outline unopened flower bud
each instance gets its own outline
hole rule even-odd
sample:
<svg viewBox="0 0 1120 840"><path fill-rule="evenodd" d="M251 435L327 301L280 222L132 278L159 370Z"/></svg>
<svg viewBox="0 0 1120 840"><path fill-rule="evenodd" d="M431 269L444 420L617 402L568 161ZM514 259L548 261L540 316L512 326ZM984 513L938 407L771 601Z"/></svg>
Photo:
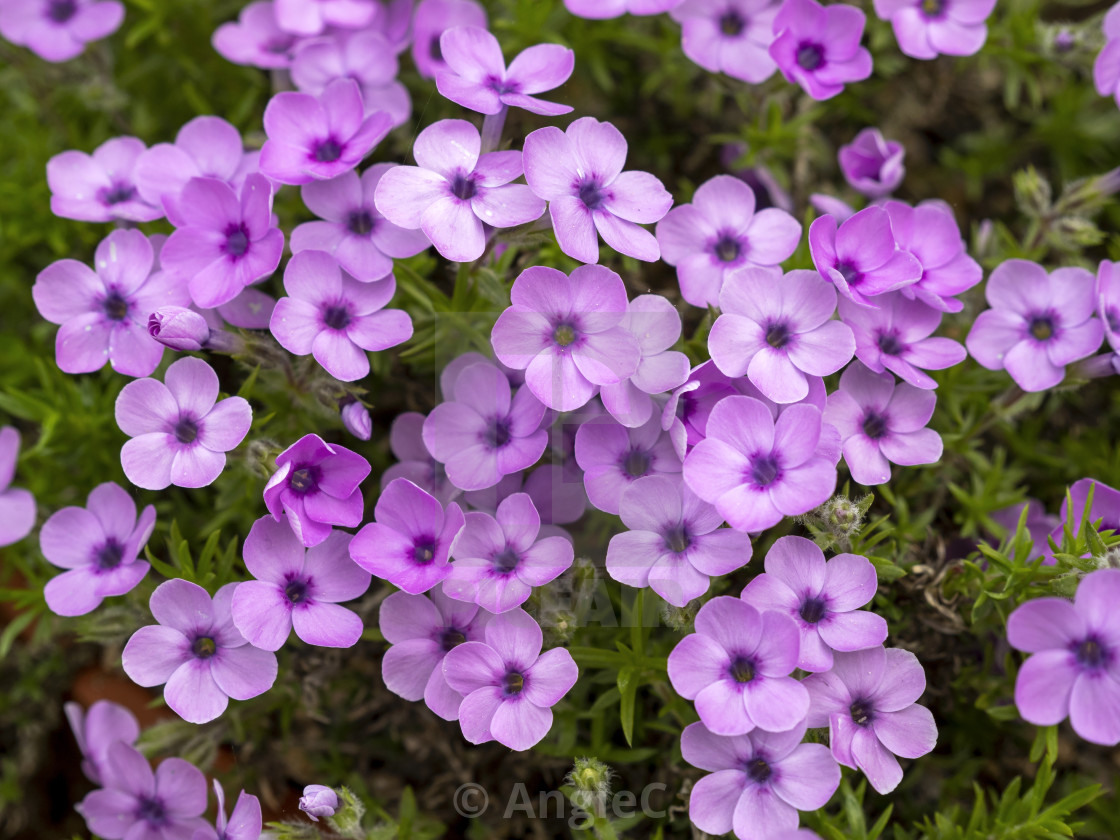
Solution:
<svg viewBox="0 0 1120 840"><path fill-rule="evenodd" d="M148 332L150 336L163 345L178 351L200 351L210 337L210 329L202 315L185 307L173 306L163 306L150 314L148 325Z"/></svg>
<svg viewBox="0 0 1120 840"><path fill-rule="evenodd" d="M662 619L668 627L678 632L686 632L690 630L700 605L699 598L689 602L683 607L675 607L663 601L661 608Z"/></svg>
<svg viewBox="0 0 1120 840"><path fill-rule="evenodd" d="M316 784L312 784L305 787L302 796L299 801L299 808L308 814L310 819L317 822L320 817L330 817L334 815L339 806L339 799L337 794L332 788Z"/></svg>
<svg viewBox="0 0 1120 840"><path fill-rule="evenodd" d="M590 813L601 814L604 810L605 803L610 794L612 780L615 774L610 767L594 758L577 758L573 767L566 777L566 782L574 788L571 798L575 805Z"/></svg>
<svg viewBox="0 0 1120 840"><path fill-rule="evenodd" d="M359 402L353 401L343 406L340 412L343 423L347 430L356 437L362 440L369 441L372 435L372 420L368 409Z"/></svg>
<svg viewBox="0 0 1120 840"><path fill-rule="evenodd" d="M1052 237L1054 244L1061 248L1072 249L1095 246L1104 241L1105 235L1095 223L1088 219L1076 216L1063 216L1056 220L1052 229Z"/></svg>
<svg viewBox="0 0 1120 840"><path fill-rule="evenodd" d="M1013 185L1017 205L1024 214L1030 217L1040 217L1046 215L1051 208L1052 194L1050 184L1046 182L1034 167L1029 167L1015 173L1013 177Z"/></svg>

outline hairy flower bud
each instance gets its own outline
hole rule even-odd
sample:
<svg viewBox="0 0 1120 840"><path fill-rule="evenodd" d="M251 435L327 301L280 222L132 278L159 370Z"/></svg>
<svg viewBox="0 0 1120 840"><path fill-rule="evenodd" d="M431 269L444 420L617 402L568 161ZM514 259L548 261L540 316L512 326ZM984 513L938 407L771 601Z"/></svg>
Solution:
<svg viewBox="0 0 1120 840"><path fill-rule="evenodd" d="M572 802L578 807L590 813L600 815L604 812L606 802L610 794L614 771L607 765L594 758L576 758L572 769L568 773L565 780L574 790L571 795Z"/></svg>

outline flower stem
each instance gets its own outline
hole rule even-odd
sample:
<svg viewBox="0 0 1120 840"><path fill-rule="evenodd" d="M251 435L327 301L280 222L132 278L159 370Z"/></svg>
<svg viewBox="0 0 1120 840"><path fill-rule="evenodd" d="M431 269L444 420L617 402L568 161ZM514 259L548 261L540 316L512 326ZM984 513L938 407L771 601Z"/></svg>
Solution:
<svg viewBox="0 0 1120 840"><path fill-rule="evenodd" d="M508 110L508 106L503 105L500 111L496 114L485 116L481 134L481 153L495 151L500 145L502 133Z"/></svg>

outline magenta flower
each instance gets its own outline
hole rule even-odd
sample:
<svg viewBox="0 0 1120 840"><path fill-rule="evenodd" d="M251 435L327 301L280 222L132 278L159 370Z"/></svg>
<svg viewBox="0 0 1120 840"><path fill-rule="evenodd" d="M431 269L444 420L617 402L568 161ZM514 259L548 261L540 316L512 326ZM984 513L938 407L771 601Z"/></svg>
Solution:
<svg viewBox="0 0 1120 840"><path fill-rule="evenodd" d="M124 17L124 5L114 0L6 0L0 7L0 35L12 43L26 47L45 60L56 63L70 60L83 52L87 43L107 37L118 29Z"/></svg>
<svg viewBox="0 0 1120 840"><path fill-rule="evenodd" d="M328 27L336 27L344 29L359 29L371 23L378 11L378 4L372 0L275 0L275 13L277 23L282 30L301 36L310 36L318 34Z"/></svg>
<svg viewBox="0 0 1120 840"><path fill-rule="evenodd" d="M431 244L422 231L404 229L394 224L377 211L374 201L375 190L383 175L396 165L377 163L365 170L360 177L355 171L348 172L328 181L314 181L301 188L301 196L306 206L324 221L314 221L301 224L292 231L290 242L293 255L309 249L331 253L346 272L361 282L380 280L393 272L393 259L415 256Z"/></svg>
<svg viewBox="0 0 1120 840"><path fill-rule="evenodd" d="M444 466L431 456L423 440L422 431L426 417L416 412L405 412L395 417L390 428L390 449L400 463L392 465L382 473L380 482L382 491L395 478L406 478L445 504L459 495L462 491L448 480Z"/></svg>
<svg viewBox="0 0 1120 840"><path fill-rule="evenodd" d="M147 147L135 137L117 137L106 141L90 155L74 150L66 151L52 157L47 163L47 179L51 192L51 210L56 216L83 221L103 222L120 220L135 222L153 221L165 215L162 208L148 203L141 198L134 182L133 171L138 160ZM39 0L22 0L27 3Z"/></svg>
<svg viewBox="0 0 1120 840"><path fill-rule="evenodd" d="M547 201L558 244L563 252L584 263L597 263L599 258L598 235L614 250L637 259L652 262L659 259L660 251L655 237L639 225L657 223L672 206L672 197L654 175L639 171L622 171L627 152L627 141L614 125L584 116L572 122L565 132L551 125L534 131L526 137L524 147L524 169L527 183L536 195Z"/></svg>
<svg viewBox="0 0 1120 840"><path fill-rule="evenodd" d="M373 430L372 423L372 418L366 406L359 402L347 402L340 409L340 417L346 430L359 439L367 441L371 439Z"/></svg>
<svg viewBox="0 0 1120 840"><path fill-rule="evenodd" d="M774 39L773 22L781 4L775 0L687 0L670 10L670 17L682 24L682 50L689 59L710 72L722 72L734 78L757 85L773 75L777 65L768 50Z"/></svg>
<svg viewBox="0 0 1120 840"><path fill-rule="evenodd" d="M875 790L884 794L894 790L902 779L902 770L896 757L917 758L930 752L936 744L937 728L930 710L915 703L927 686L924 671L915 655L905 650L877 646L856 652L835 654L833 668L825 673L812 674L802 682L812 698L807 724L814 728L828 725L831 755L844 766L862 770Z"/></svg>
<svg viewBox="0 0 1120 840"><path fill-rule="evenodd" d="M774 21L773 29L777 36L770 48L770 54L787 80L800 85L812 98L819 100L829 99L842 91L845 83L867 79L871 75L872 61L869 51L859 45L866 18L862 11L850 5L840 4L823 7L814 0L785 0Z"/></svg>
<svg viewBox="0 0 1120 840"><path fill-rule="evenodd" d="M74 616L90 613L106 597L122 595L132 590L148 572L149 563L136 559L152 533L155 521L155 507L146 505L138 521L135 503L124 489L112 482L106 482L95 488L88 496L86 508L71 506L56 511L44 524L40 533L40 547L47 561L68 571L49 581L43 590L48 607L57 615Z"/></svg>
<svg viewBox="0 0 1120 840"><path fill-rule="evenodd" d="M934 393L905 383L896 383L890 373L875 373L858 363L847 368L841 377L839 389L828 396L824 419L840 432L844 457L854 480L869 486L885 483L891 477L890 463L909 466L935 463L940 459L943 447L941 438L934 430L925 428L932 415L936 400Z"/></svg>
<svg viewBox="0 0 1120 840"><path fill-rule="evenodd" d="M204 316L189 308L177 306L161 306L149 315L148 326L148 334L162 345L176 351L199 351L210 342L211 330Z"/></svg>
<svg viewBox="0 0 1120 840"><path fill-rule="evenodd" d="M904 160L905 150L901 143L885 140L879 128L865 128L856 135L851 144L842 146L837 154L842 173L848 184L861 193L873 199L887 195L895 190L905 174Z"/></svg>
<svg viewBox="0 0 1120 840"><path fill-rule="evenodd" d="M471 262L482 256L486 242L484 224L500 228L512 227L538 219L544 211L544 203L525 185L509 183L522 175L522 155L515 150L480 154L481 139L477 128L463 120L443 120L429 126L417 136L413 149L418 166L397 166L384 173L376 188L375 201L378 210L393 223L405 229L421 229L445 258L458 262Z"/></svg>
<svg viewBox="0 0 1120 840"><path fill-rule="evenodd" d="M705 437L707 421L713 408L726 396L741 395L745 393L743 386L752 387L744 380L732 380L726 376L710 360L695 367L685 383L671 394L662 412L661 427L668 432L680 460L684 459L686 452Z"/></svg>
<svg viewBox="0 0 1120 840"><path fill-rule="evenodd" d="M392 275L373 283L362 283L343 273L335 259L324 251L302 251L290 259L284 273L284 286L289 296L279 299L268 324L272 334L284 348L297 355L312 355L335 379L348 382L363 378L369 373L369 360L366 351L379 351L401 344L413 335L411 317L404 310L384 309L396 292L396 283Z"/></svg>
<svg viewBox="0 0 1120 840"><path fill-rule="evenodd" d="M604 19L616 17L628 13L635 15L654 15L668 11L681 4L683 0L564 0L565 7L574 15L590 19Z"/></svg>
<svg viewBox="0 0 1120 840"><path fill-rule="evenodd" d="M0 427L0 547L11 545L25 538L34 527L36 516L36 504L33 495L27 490L10 486L15 473L20 445L20 434L13 426Z"/></svg>
<svg viewBox="0 0 1120 840"><path fill-rule="evenodd" d="M881 616L858 608L867 605L876 593L877 579L874 567L865 557L844 553L826 561L823 552L810 540L792 535L777 539L766 556L764 573L752 579L740 597L759 611L774 610L790 615L801 633L797 668L815 672L829 671L833 665L833 651L852 651L882 645L887 635L887 622Z"/></svg>
<svg viewBox="0 0 1120 840"><path fill-rule="evenodd" d="M879 303L867 299L918 282L922 273L922 266L914 255L898 248L887 211L877 206L870 206L856 213L838 226L835 218L830 215L821 216L811 224L809 232L810 249L814 264L823 277L833 283L843 296L862 306L873 308Z"/></svg>
<svg viewBox="0 0 1120 840"><path fill-rule="evenodd" d="M1116 605L1120 596L1120 569L1100 569L1083 577L1073 602L1051 597L1035 599L1020 605L1008 618L1008 641L1014 647L1031 655L1019 669L1015 689L1015 700L1022 718L1038 726L1054 725L1069 717L1075 732L1087 741L1108 746L1120 744L1120 716L1115 712L1120 706L1120 622L1117 618Z"/></svg>
<svg viewBox="0 0 1120 840"><path fill-rule="evenodd" d="M1066 365L1089 356L1100 346L1104 331L1101 321L1093 317L1096 308L1095 277L1082 268L1059 268L1049 274L1037 263L1013 258L1002 263L991 273L985 288L986 299L992 308L978 315L966 340L967 351L983 366L991 370L1006 369L1018 385L1026 391L1039 391L1053 387L1064 379Z"/></svg>
<svg viewBox="0 0 1120 840"><path fill-rule="evenodd" d="M313 784L305 786L299 802L299 809L305 812L313 822L318 822L320 817L329 817L334 815L339 807L339 798L336 792L331 788L324 785Z"/></svg>
<svg viewBox="0 0 1120 840"><path fill-rule="evenodd" d="M1096 90L1102 96L1113 96L1120 106L1120 12L1114 4L1104 18L1102 28L1106 41L1094 63L1093 74Z"/></svg>
<svg viewBox="0 0 1120 840"><path fill-rule="evenodd" d="M765 404L754 398L734 396L724 399L713 409L707 423L707 437L695 445L684 461L683 475L690 488L701 498L713 504L731 526L745 532L761 531L778 523L783 517L800 515L822 504L831 496L836 484L836 468L828 455L827 436L823 435L821 411L811 405L799 404L788 407L775 419Z"/></svg>
<svg viewBox="0 0 1120 840"><path fill-rule="evenodd" d="M540 266L529 267L518 276L511 290L512 305L499 316L490 336L498 360L512 369L525 370L526 386L542 403L558 411L570 411L585 405L595 394L598 386L618 383L633 375L641 359L641 350L634 336L619 325L629 310L625 286L619 275L605 267L582 265L568 276L556 269Z"/></svg>
<svg viewBox="0 0 1120 840"><path fill-rule="evenodd" d="M913 208L899 201L888 201L884 206L890 218L892 230L899 248L914 255L922 265L922 275L916 283L902 287L900 291L904 297L916 299L935 309L946 312L960 312L964 305L954 297L980 283L983 273L979 264L967 254L955 219L950 208L940 201L926 201Z"/></svg>
<svg viewBox="0 0 1120 840"><path fill-rule="evenodd" d="M809 708L809 696L803 685L790 675L796 666L799 652L799 632L792 618L775 611L759 612L744 601L727 596L717 596L702 606L695 618L696 632L683 638L668 656L668 675L675 691L686 699L694 700L700 719L709 730L718 735L742 735L758 728L771 732L783 732L801 727Z"/></svg>
<svg viewBox="0 0 1120 840"><path fill-rule="evenodd" d="M832 318L836 307L836 291L814 271L792 271L776 282L768 270L748 268L734 274L724 286L720 296L721 313L713 326L708 341L712 360L723 373L734 378L745 375L766 397L778 403L793 403L805 398L810 390L806 376L823 376L835 373L851 360L856 344L850 327Z"/></svg>
<svg viewBox="0 0 1120 840"><path fill-rule="evenodd" d="M295 36L282 30L276 23L274 3L267 0L258 0L244 7L241 11L237 21L225 23L219 26L212 37L212 43L216 51L232 63L257 67L263 69L285 69L291 65L292 51L298 40Z"/></svg>
<svg viewBox="0 0 1120 840"><path fill-rule="evenodd" d="M881 19L891 22L901 51L912 58L932 59L941 54L959 56L972 55L978 52L986 41L987 29L985 22L993 10L996 0L880 0L874 0L875 13Z"/></svg>
<svg viewBox="0 0 1120 840"><path fill-rule="evenodd" d="M213 785L217 802L215 824L216 840L259 840L263 827L263 817L259 798L241 790L233 810L227 820L224 791L219 781L214 778ZM210 840L213 836L208 826L206 830L198 830L190 840Z"/></svg>
<svg viewBox="0 0 1120 840"><path fill-rule="evenodd" d="M453 502L444 507L439 501L406 479L396 479L388 485L379 498L375 507L375 521L364 526L354 538L350 547L351 556L359 566L411 594L421 594L450 576L449 552L455 539L464 526L464 515L459 505Z"/></svg>
<svg viewBox="0 0 1120 840"><path fill-rule="evenodd" d="M360 485L369 475L371 468L367 460L354 452L336 444L328 444L315 434L307 434L276 457L277 471L269 478L264 491L264 501L275 521L280 522L281 513L285 514L289 525L305 547L317 546L331 535L332 526L355 527L361 524L364 506Z"/></svg>
<svg viewBox="0 0 1120 840"><path fill-rule="evenodd" d="M699 307L718 306L720 291L729 275L737 269L748 267L776 267L794 253L801 236L801 225L785 210L769 207L756 211L756 194L746 183L730 175L719 175L702 184L695 193L692 203L673 207L657 225L656 233L663 261L676 266L682 295L687 302Z"/></svg>
<svg viewBox="0 0 1120 840"><path fill-rule="evenodd" d="M288 524L266 516L255 521L245 542L243 555L247 570L256 580L239 583L231 601L232 618L237 628L253 646L270 651L280 650L293 628L300 639L310 645L343 648L352 647L361 637L363 626L359 616L338 603L360 597L369 587L370 575L355 565L349 555L350 534L334 530L325 541L305 551L300 539Z"/></svg>
<svg viewBox="0 0 1120 840"><path fill-rule="evenodd" d="M442 33L448 29L459 26L487 27L487 14L480 4L472 0L422 0L416 8L413 20L412 56L418 72L423 78L433 78L439 70L446 68L440 43Z"/></svg>
<svg viewBox="0 0 1120 840"><path fill-rule="evenodd" d="M120 429L132 438L122 446L121 461L125 474L135 486L159 491L170 485L192 488L207 486L215 480L225 467L226 453L239 445L251 427L252 411L246 399L235 396L217 402L219 384L217 375L207 363L197 358L185 357L175 362L167 369L163 383L151 378L139 379L125 385L115 402L115 418Z"/></svg>
<svg viewBox="0 0 1120 840"><path fill-rule="evenodd" d="M444 657L443 668L448 685L465 696L459 710L459 721L465 738L475 745L493 739L513 750L526 750L539 743L551 728L553 717L551 708L571 689L578 677L578 667L565 648L553 648L541 654L543 635L539 625L520 608L492 617L483 630L485 642L472 641L456 646Z"/></svg>
<svg viewBox="0 0 1120 840"><path fill-rule="evenodd" d="M330 83L318 97L307 93L286 91L274 95L265 110L264 126L268 139L261 150L260 171L273 180L285 184L300 185L333 178L354 168L387 134L392 127L392 118L381 110L366 117L361 91L356 80L345 78Z"/></svg>
<svg viewBox="0 0 1120 840"><path fill-rule="evenodd" d="M410 701L424 700L430 709L445 720L457 720L463 695L448 685L442 667L446 654L458 645L468 641L483 642L483 628L491 615L474 604L451 599L438 587L434 587L427 596L394 591L381 605L379 613L380 632L391 645L382 658L382 677L390 691Z"/></svg>
<svg viewBox="0 0 1120 840"><path fill-rule="evenodd" d="M119 741L131 747L139 737L140 727L135 717L126 707L103 699L95 701L86 711L77 702L66 702L63 708L83 757L82 771L93 784L101 785L108 774L108 753L111 746Z"/></svg>
<svg viewBox="0 0 1120 840"><path fill-rule="evenodd" d="M284 235L272 222L272 186L264 176L254 172L246 177L239 196L226 182L211 178L192 178L182 190L177 210L183 224L168 238L160 253L160 260L167 273L188 284L192 301L201 308L212 308L233 300L248 286L270 275L278 266L283 249Z"/></svg>
<svg viewBox="0 0 1120 840"><path fill-rule="evenodd" d="M122 652L122 665L127 675L140 686L151 687L165 683L164 696L168 706L188 722L206 723L220 716L227 707L229 698L245 701L270 689L277 675L276 654L251 646L234 625L229 607L237 584L222 586L212 600L202 587L178 578L163 582L153 593L150 602L151 611L158 624L142 627L133 634Z"/></svg>
<svg viewBox="0 0 1120 840"><path fill-rule="evenodd" d="M681 462L668 436L660 427L659 418L653 417L643 425L633 428L626 428L612 418L595 418L581 424L575 436L575 459L582 472L587 495L593 505L604 512L618 515L620 503L626 489L639 479L646 476L663 475L678 481L682 469Z"/></svg>
<svg viewBox="0 0 1120 840"><path fill-rule="evenodd" d="M816 835L804 830L797 832L798 810L811 811L824 807L839 785L841 772L823 744L801 743L807 729L803 723L785 732L775 733L755 730L748 735L729 737L713 734L701 722L687 726L681 737L682 755L687 762L710 773L696 782L689 795L688 810L690 820L700 830L714 836L733 832L741 840L805 840Z"/></svg>

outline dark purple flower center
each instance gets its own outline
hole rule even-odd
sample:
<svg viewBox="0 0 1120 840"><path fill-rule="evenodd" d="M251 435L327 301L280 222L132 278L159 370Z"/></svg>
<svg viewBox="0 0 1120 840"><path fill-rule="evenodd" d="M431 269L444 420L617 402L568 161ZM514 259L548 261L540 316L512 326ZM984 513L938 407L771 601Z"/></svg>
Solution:
<svg viewBox="0 0 1120 840"><path fill-rule="evenodd" d="M640 450L634 449L629 452L623 457L621 466L624 472L629 476L633 478L639 478L644 476L648 473L650 466L650 459L647 453Z"/></svg>
<svg viewBox="0 0 1120 840"><path fill-rule="evenodd" d="M874 720L874 711L873 704L868 700L864 698L856 698L850 706L850 713L852 721L860 726L866 727Z"/></svg>
<svg viewBox="0 0 1120 840"><path fill-rule="evenodd" d="M878 335L876 343L880 352L886 355L895 356L901 355L905 348L896 332L890 332L883 332Z"/></svg>
<svg viewBox="0 0 1120 840"><path fill-rule="evenodd" d="M761 758L754 758L746 764L745 771L748 777L757 784L762 784L769 780L773 772L770 764Z"/></svg>
<svg viewBox="0 0 1120 840"><path fill-rule="evenodd" d="M198 435L198 427L197 423L193 418L185 416L181 416L174 426L173 434L178 442L182 444L190 444L194 442Z"/></svg>
<svg viewBox="0 0 1120 840"><path fill-rule="evenodd" d="M437 61L442 61L442 53L440 41L440 37L438 34L431 39L429 50L429 54L431 58Z"/></svg>
<svg viewBox="0 0 1120 840"><path fill-rule="evenodd" d="M775 349L780 349L788 344L792 336L792 334L787 324L783 322L779 322L769 325L765 338L768 344Z"/></svg>
<svg viewBox="0 0 1120 840"><path fill-rule="evenodd" d="M284 593L291 604L299 604L307 599L309 584L307 580L300 578L296 578L289 581L285 587Z"/></svg>
<svg viewBox="0 0 1120 840"><path fill-rule="evenodd" d="M304 495L315 491L318 487L318 483L321 476L321 469L317 466L304 466L293 471L289 478L289 488L297 494Z"/></svg>
<svg viewBox="0 0 1120 840"><path fill-rule="evenodd" d="M247 227L243 224L229 225L225 233L226 237L226 241L224 249L227 254L235 258L241 257L248 251L250 242Z"/></svg>
<svg viewBox="0 0 1120 840"><path fill-rule="evenodd" d="M721 261L727 263L735 261L739 256L741 252L741 244L739 240L729 234L723 234L716 243L714 247L714 251L717 258Z"/></svg>
<svg viewBox="0 0 1120 840"><path fill-rule="evenodd" d="M872 411L866 414L862 423L862 428L865 435L872 440L877 440L885 436L887 432L887 421L885 416L877 412Z"/></svg>
<svg viewBox="0 0 1120 840"><path fill-rule="evenodd" d="M1053 319L1048 316L1035 316L1030 319L1029 324L1029 331L1034 338L1039 341L1046 341L1052 338L1054 334L1054 326Z"/></svg>
<svg viewBox="0 0 1120 840"><path fill-rule="evenodd" d="M352 317L348 306L341 304L335 304L326 307L323 312L323 323L330 329L342 331L352 322Z"/></svg>
<svg viewBox="0 0 1120 840"><path fill-rule="evenodd" d="M77 4L76 0L49 0L47 11L47 17L52 21L59 24L64 23L71 19L76 14L77 8Z"/></svg>
<svg viewBox="0 0 1120 840"><path fill-rule="evenodd" d="M824 54L820 45L810 42L804 42L798 48L796 54L796 60L798 65L803 69L811 72L819 68L824 63Z"/></svg>
<svg viewBox="0 0 1120 840"><path fill-rule="evenodd" d="M588 178L581 182L578 187L578 197L589 209L594 210L600 207L606 198L606 194L602 186L596 178Z"/></svg>
<svg viewBox="0 0 1120 840"><path fill-rule="evenodd" d="M495 417L489 423L484 433L484 441L490 448L495 449L503 447L509 442L511 437L510 426L510 422L508 418L503 418Z"/></svg>
<svg viewBox="0 0 1120 840"><path fill-rule="evenodd" d="M524 677L520 672L514 671L510 671L502 678L502 690L504 696L510 696L518 694L524 689Z"/></svg>
<svg viewBox="0 0 1120 840"><path fill-rule="evenodd" d="M738 683L747 683L753 680L755 676L755 666L753 662L743 657L737 657L731 664L729 672L731 678Z"/></svg>
<svg viewBox="0 0 1120 840"><path fill-rule="evenodd" d="M775 203L769 187L759 176L754 170L747 170L738 173L740 178L750 186L756 197L756 212L775 206Z"/></svg>
<svg viewBox="0 0 1120 840"><path fill-rule="evenodd" d="M722 14L719 19L719 27L722 33L727 36L732 37L740 35L745 27L746 22L742 16L734 9L729 9Z"/></svg>
<svg viewBox="0 0 1120 840"><path fill-rule="evenodd" d="M944 0L922 0L921 5L921 13L927 18L937 18L943 15L945 3Z"/></svg>
<svg viewBox="0 0 1120 840"><path fill-rule="evenodd" d="M575 343L578 337L578 333L572 324L564 323L560 323L554 328L553 335L553 339L558 346L565 348L570 346Z"/></svg>
<svg viewBox="0 0 1120 840"><path fill-rule="evenodd" d="M348 230L355 235L365 236L371 233L375 225L375 220L372 214L368 210L362 209L350 213L348 218L347 225Z"/></svg>
<svg viewBox="0 0 1120 840"><path fill-rule="evenodd" d="M1077 662L1088 669L1098 669L1107 664L1110 659L1109 650L1096 638L1091 636L1076 645L1074 650Z"/></svg>
<svg viewBox="0 0 1120 840"><path fill-rule="evenodd" d="M692 536L689 530L685 524L682 523L671 527L666 530L663 535L666 547L671 551L678 554L682 553L688 549L692 543Z"/></svg>
<svg viewBox="0 0 1120 840"><path fill-rule="evenodd" d="M1115 308L1108 308L1104 314L1109 331L1115 333L1120 331L1120 311Z"/></svg>
<svg viewBox="0 0 1120 840"><path fill-rule="evenodd" d="M826 611L826 607L825 603L822 599L815 597L811 597L805 599L802 603L799 613L800 616L806 623L813 624L820 622L825 615Z"/></svg>
<svg viewBox="0 0 1120 840"><path fill-rule="evenodd" d="M475 182L469 175L465 175L457 172L450 182L450 189L453 195L461 200L469 200L476 195L477 188Z"/></svg>
<svg viewBox="0 0 1120 840"><path fill-rule="evenodd" d="M460 644L466 642L466 636L464 632L454 627L447 627L440 632L439 642L441 649L445 652L449 651Z"/></svg>
<svg viewBox="0 0 1120 840"><path fill-rule="evenodd" d="M342 154L342 147L339 142L332 137L318 141L313 150L312 156L316 162L330 163L339 160Z"/></svg>
<svg viewBox="0 0 1120 840"><path fill-rule="evenodd" d="M515 550L508 546L493 558L492 565L494 571L503 574L508 574L514 571L517 567L521 559Z"/></svg>
<svg viewBox="0 0 1120 840"><path fill-rule="evenodd" d="M102 194L102 200L105 205L114 205L132 200L136 194L136 188L130 184L122 182L115 183Z"/></svg>
<svg viewBox="0 0 1120 840"><path fill-rule="evenodd" d="M412 551L412 558L414 562L420 565L425 565L430 564L434 560L436 552L436 541L431 537L421 537L415 541Z"/></svg>
<svg viewBox="0 0 1120 840"><path fill-rule="evenodd" d="M135 815L137 820L147 822L151 828L159 828L165 826L169 823L165 807L159 797L139 797Z"/></svg>
<svg viewBox="0 0 1120 840"><path fill-rule="evenodd" d="M751 482L760 487L766 487L773 483L780 475L780 467L778 461L771 455L764 455L754 459L751 465L749 475Z"/></svg>
<svg viewBox="0 0 1120 840"><path fill-rule="evenodd" d="M109 538L104 544L97 548L94 554L94 565L98 571L109 571L115 569L121 564L123 557L123 546L114 538Z"/></svg>
<svg viewBox="0 0 1120 840"><path fill-rule="evenodd" d="M294 38L279 38L270 41L263 46L263 51L270 54L279 55L288 53L291 49L294 42Z"/></svg>
<svg viewBox="0 0 1120 840"><path fill-rule="evenodd" d="M123 321L127 316L129 309L129 302L118 290L112 289L106 296L102 302L102 308L105 315L109 320L116 321Z"/></svg>
<svg viewBox="0 0 1120 840"><path fill-rule="evenodd" d="M863 279L862 275L858 269L850 263L846 262L842 262L835 266L836 270L840 273L846 283L850 286L858 285Z"/></svg>
<svg viewBox="0 0 1120 840"><path fill-rule="evenodd" d="M213 657L217 650L217 645L213 638L208 636L198 636L193 642L191 646L191 651L197 658L206 659Z"/></svg>
<svg viewBox="0 0 1120 840"><path fill-rule="evenodd" d="M486 81L486 86L500 95L510 93L514 93L518 92L519 86L516 82L512 82L495 76L490 76Z"/></svg>

